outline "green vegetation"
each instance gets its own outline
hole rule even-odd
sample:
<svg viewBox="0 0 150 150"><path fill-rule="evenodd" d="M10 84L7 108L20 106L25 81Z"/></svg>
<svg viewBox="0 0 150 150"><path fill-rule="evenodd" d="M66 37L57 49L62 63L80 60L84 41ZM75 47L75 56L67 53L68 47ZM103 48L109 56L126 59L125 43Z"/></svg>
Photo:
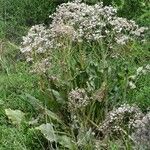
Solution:
<svg viewBox="0 0 150 150"><path fill-rule="evenodd" d="M103 34L101 39L89 41L81 35L81 40L73 41L72 34L72 30L77 31L80 26L80 22L75 22L75 26L58 26L61 19L56 15L49 19L49 15L55 12L57 6L68 0L26 0L22 1L16 0L0 0L0 109L0 150L97 150L120 150L118 149L129 150L135 149L148 150L150 147L150 85L150 54L149 32L148 28L142 37L131 37L131 33L126 30L119 35L112 27L108 21L105 29L109 31L108 35ZM118 9L117 15L129 19L134 19L139 26L148 27L150 22L149 3L145 0L103 0L105 6L112 5ZM48 36L49 41L52 40L50 32L53 32L54 44L52 48L50 44L36 43L35 39L41 34L41 38L46 41ZM102 0L82 0L90 6ZM130 37L129 41L120 41L124 44L119 44L121 37ZM34 38L31 43L28 38L24 39L24 43L21 43L23 36ZM45 26L35 26L35 29L29 31L30 27L38 24L45 24ZM85 28L89 27L92 34L96 28L90 28L87 21ZM119 42L115 41L117 33L120 37ZM40 44L41 51L48 50L45 52L37 53ZM54 25L51 30L49 27L50 24ZM84 30L84 32L90 34L89 30ZM35 44L31 49L27 46ZM57 17L58 22L52 22ZM105 24L106 19L102 18ZM69 22L70 17L65 23ZM72 13L75 10L69 10ZM91 17L85 15L88 19Z"/></svg>

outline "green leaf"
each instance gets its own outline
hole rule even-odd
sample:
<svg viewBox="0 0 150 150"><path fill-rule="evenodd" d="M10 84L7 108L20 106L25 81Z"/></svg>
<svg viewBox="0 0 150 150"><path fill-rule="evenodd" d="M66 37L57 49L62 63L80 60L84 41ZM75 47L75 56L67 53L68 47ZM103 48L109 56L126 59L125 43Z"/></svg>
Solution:
<svg viewBox="0 0 150 150"><path fill-rule="evenodd" d="M23 119L25 114L21 111L19 110L17 110L5 109L5 112L7 116L12 122L12 123L16 125L20 125Z"/></svg>
<svg viewBox="0 0 150 150"><path fill-rule="evenodd" d="M73 150L75 146L72 141L71 138L65 135L61 136L58 136L58 140L59 144L63 145L62 146L71 150Z"/></svg>
<svg viewBox="0 0 150 150"><path fill-rule="evenodd" d="M48 141L53 142L57 142L57 138L55 134L54 127L53 129L53 124L47 123L48 124L43 124L38 127L37 127L34 129L40 130L40 131Z"/></svg>
<svg viewBox="0 0 150 150"><path fill-rule="evenodd" d="M122 9L125 3L125 0L118 0L116 1L117 0L113 1L113 5L120 9Z"/></svg>
<svg viewBox="0 0 150 150"><path fill-rule="evenodd" d="M40 131L48 141L52 142L56 142L60 144L61 145L63 145L61 146L69 149L72 150L75 148L75 144L72 142L71 138L65 135L59 135L55 133L58 133L54 130L53 125L54 124L48 123L47 124L43 124L38 127L37 127L34 129L40 130Z"/></svg>
<svg viewBox="0 0 150 150"><path fill-rule="evenodd" d="M4 105L4 101L0 99L0 106Z"/></svg>
<svg viewBox="0 0 150 150"><path fill-rule="evenodd" d="M58 91L51 89L53 90L51 90L53 94L56 99L57 102L62 104L66 103L65 102L61 95Z"/></svg>
<svg viewBox="0 0 150 150"><path fill-rule="evenodd" d="M27 101L37 110L41 112L43 112L47 115L52 119L58 121L56 122L62 123L61 119L54 113L43 106L42 102L29 94L25 94L26 98L27 96Z"/></svg>
<svg viewBox="0 0 150 150"><path fill-rule="evenodd" d="M79 130L79 133L77 137L78 143L77 141L78 145L82 146L80 145L84 145L89 144L89 143L93 138L92 134L92 130L91 129L87 130L85 130L82 126Z"/></svg>

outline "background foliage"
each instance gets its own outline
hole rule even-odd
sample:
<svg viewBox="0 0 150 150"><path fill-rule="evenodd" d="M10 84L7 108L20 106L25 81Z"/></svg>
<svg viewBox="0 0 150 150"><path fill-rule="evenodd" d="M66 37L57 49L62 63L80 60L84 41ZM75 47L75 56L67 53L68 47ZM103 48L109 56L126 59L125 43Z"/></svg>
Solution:
<svg viewBox="0 0 150 150"><path fill-rule="evenodd" d="M24 1L16 0L0 0L0 37L5 37L10 39L16 42L20 41L20 37L25 34L28 28L29 27L33 25L43 23L47 24L51 21L48 19L50 14L55 10L56 6L60 4L69 1L67 0L22 0ZM150 15L149 11L150 5L147 0L103 0L103 1L104 5L113 5L117 7L118 7L119 11L118 11L120 16L126 17L130 19L134 19L133 18L139 22L144 25L149 25ZM102 1L102 0L84 0L84 2L86 2L90 4L93 4Z"/></svg>

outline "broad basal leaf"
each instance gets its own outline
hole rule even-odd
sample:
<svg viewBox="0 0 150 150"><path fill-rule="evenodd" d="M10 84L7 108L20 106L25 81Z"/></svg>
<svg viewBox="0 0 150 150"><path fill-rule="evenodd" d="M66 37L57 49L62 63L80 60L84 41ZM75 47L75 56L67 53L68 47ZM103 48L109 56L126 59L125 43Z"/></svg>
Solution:
<svg viewBox="0 0 150 150"><path fill-rule="evenodd" d="M51 142L55 142L54 141L56 142L57 140L54 129L53 128L53 124L47 123L48 124L43 124L38 127L34 128L41 131L40 132L44 135L45 138Z"/></svg>
<svg viewBox="0 0 150 150"><path fill-rule="evenodd" d="M40 110L38 111L43 112L51 118L51 119L56 120L60 123L62 123L61 119L54 113L48 109L43 106L42 102L29 94L25 94L27 98L26 100L37 110Z"/></svg>
<svg viewBox="0 0 150 150"><path fill-rule="evenodd" d="M59 144L60 144L64 147L70 149L68 150L73 150L75 146L76 145L72 142L71 138L65 135L61 135L63 136L58 136L58 140Z"/></svg>
<svg viewBox="0 0 150 150"><path fill-rule="evenodd" d="M16 125L20 125L23 119L25 114L21 111L19 110L13 110L9 108L10 109L5 109L5 112L7 116L12 122L12 123Z"/></svg>
<svg viewBox="0 0 150 150"><path fill-rule="evenodd" d="M60 143L58 144L63 145L61 146L69 149L69 150L73 150L75 146L76 145L72 142L71 138L65 135L59 135L55 133L58 133L54 131L53 124L47 123L48 124L43 124L38 127L37 127L34 129L40 130L40 131L48 141L53 142Z"/></svg>

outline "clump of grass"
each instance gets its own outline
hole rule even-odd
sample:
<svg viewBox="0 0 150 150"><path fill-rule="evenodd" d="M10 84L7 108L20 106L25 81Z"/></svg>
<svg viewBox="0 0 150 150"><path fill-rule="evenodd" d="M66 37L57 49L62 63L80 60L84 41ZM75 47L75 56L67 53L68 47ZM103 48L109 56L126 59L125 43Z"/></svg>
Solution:
<svg viewBox="0 0 150 150"><path fill-rule="evenodd" d="M37 115L37 113L30 104L29 104L21 98L22 92L26 92L31 93L37 95L39 94L39 89L35 90L35 88L38 84L37 77L33 76L30 76L26 68L27 67L26 63L20 61L20 59L16 60L16 55L20 55L17 46L13 45L13 44L3 40L1 43L0 68L0 108L1 106L0 115L0 149L4 150L7 149L12 149L16 150L23 149L43 149L43 145L47 143L45 143L41 141L45 141L39 137L35 131L29 128L29 125L26 125L22 124L20 128L16 128L15 126L11 125L11 123L8 119L5 113L5 109L10 108L15 109L19 109L27 113L26 115L29 121L32 117L33 117Z"/></svg>

